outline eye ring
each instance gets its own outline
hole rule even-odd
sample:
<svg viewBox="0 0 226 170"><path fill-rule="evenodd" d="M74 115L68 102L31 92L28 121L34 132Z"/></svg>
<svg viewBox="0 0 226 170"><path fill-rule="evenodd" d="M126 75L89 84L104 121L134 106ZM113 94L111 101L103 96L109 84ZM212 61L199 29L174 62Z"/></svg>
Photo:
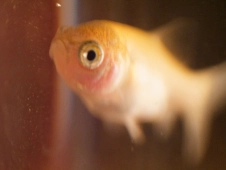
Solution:
<svg viewBox="0 0 226 170"><path fill-rule="evenodd" d="M83 43L80 48L79 51L79 59L82 65L87 68L92 69L97 68L102 62L104 58L104 52L101 46L97 43L93 41L88 41L84 43Z"/></svg>

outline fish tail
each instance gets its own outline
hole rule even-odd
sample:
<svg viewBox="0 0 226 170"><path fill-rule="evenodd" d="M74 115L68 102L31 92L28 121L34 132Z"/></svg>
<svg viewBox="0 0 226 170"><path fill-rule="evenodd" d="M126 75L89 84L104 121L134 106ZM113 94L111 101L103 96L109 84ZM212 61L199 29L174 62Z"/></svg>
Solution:
<svg viewBox="0 0 226 170"><path fill-rule="evenodd" d="M206 71L210 75L212 82L212 87L210 92L209 103L209 110L210 108L212 112L216 112L217 111L223 107L225 106L226 102L226 62L223 63L218 65L217 65L213 67Z"/></svg>
<svg viewBox="0 0 226 170"><path fill-rule="evenodd" d="M199 163L203 158L207 149L210 134L211 126L213 119L219 111L221 109L225 106L226 102L226 62L212 67L198 72L192 81L190 89L190 93L187 102L187 107L183 116L185 133L184 142L183 153L187 160L192 163Z"/></svg>

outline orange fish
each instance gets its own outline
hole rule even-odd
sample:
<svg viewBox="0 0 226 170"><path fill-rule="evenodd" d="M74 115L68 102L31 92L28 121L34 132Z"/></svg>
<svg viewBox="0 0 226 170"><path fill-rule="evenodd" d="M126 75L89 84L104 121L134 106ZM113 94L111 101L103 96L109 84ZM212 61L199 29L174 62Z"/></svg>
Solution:
<svg viewBox="0 0 226 170"><path fill-rule="evenodd" d="M92 21L80 25L76 27L65 27L59 29L52 42L50 49L50 56L54 61L58 73L81 99L92 114L107 123L114 123L124 125L127 129L133 141L138 143L143 141L145 136L140 125L145 122L153 123L157 129L161 129L165 137L169 135L174 123L178 117L183 118L185 133L184 143L185 155L197 162L202 158L205 152L209 129L213 114L217 109L225 104L226 96L226 63L206 69L198 70L192 70L181 62L164 44L161 36L158 31L149 32L123 24L109 21Z"/></svg>

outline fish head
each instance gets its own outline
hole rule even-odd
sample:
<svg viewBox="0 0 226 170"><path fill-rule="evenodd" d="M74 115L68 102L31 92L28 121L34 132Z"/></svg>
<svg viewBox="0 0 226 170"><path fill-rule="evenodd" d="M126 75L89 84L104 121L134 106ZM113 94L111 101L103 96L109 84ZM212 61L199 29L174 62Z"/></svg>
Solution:
<svg viewBox="0 0 226 170"><path fill-rule="evenodd" d="M54 62L56 66L57 71L66 82L75 92L100 94L101 93L107 93L113 90L120 83L122 75L125 71L127 69L128 57L126 46L123 37L118 35L117 31L104 22L98 21L93 21L81 25L77 27L65 27L59 28L51 44L50 51L50 55Z"/></svg>

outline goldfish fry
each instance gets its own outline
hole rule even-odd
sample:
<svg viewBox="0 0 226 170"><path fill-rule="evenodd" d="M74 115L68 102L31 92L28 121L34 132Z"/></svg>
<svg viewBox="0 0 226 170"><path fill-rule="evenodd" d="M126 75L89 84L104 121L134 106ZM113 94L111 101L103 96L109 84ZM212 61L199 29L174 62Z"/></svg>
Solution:
<svg viewBox="0 0 226 170"><path fill-rule="evenodd" d="M179 60L164 44L162 40L161 31L156 31L148 32L131 26L109 21L91 21L75 27L60 28L53 39L50 49L50 55L54 62L58 73L81 99L85 104L91 113L105 122L120 124L126 127L133 141L138 143L144 140L144 136L140 124L146 122L153 123L158 128L164 131L165 136L169 135L175 120L179 117L183 118L185 132L184 143L184 155L193 162L200 162L205 152L208 141L210 125L214 115L215 111L224 105L226 100L226 63L199 70L194 70L188 67Z"/></svg>

